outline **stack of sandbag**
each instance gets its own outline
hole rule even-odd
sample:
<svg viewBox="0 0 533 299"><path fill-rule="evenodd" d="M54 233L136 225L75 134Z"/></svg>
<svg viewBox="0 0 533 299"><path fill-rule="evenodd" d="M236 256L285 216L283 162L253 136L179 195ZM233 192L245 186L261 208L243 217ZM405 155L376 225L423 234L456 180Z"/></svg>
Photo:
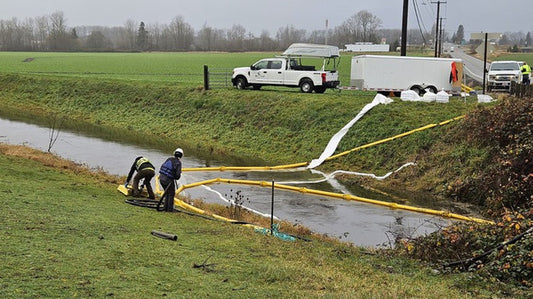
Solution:
<svg viewBox="0 0 533 299"><path fill-rule="evenodd" d="M436 94L436 102L441 103L448 103L450 95L446 92L443 90Z"/></svg>
<svg viewBox="0 0 533 299"><path fill-rule="evenodd" d="M418 93L412 90L404 90L406 91L402 91L400 97L402 101L419 101L420 99Z"/></svg>
<svg viewBox="0 0 533 299"><path fill-rule="evenodd" d="M477 95L478 103L489 103L495 100L489 95L481 94L479 94Z"/></svg>
<svg viewBox="0 0 533 299"><path fill-rule="evenodd" d="M423 96L422 99L424 102L431 102L436 101L436 97L437 95L429 90L426 89L426 91Z"/></svg>

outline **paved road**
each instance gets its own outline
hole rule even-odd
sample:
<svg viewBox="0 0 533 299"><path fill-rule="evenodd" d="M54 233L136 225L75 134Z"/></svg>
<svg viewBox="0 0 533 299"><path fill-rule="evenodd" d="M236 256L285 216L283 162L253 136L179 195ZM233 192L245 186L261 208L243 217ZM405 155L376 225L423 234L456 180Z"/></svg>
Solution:
<svg viewBox="0 0 533 299"><path fill-rule="evenodd" d="M471 56L464 52L464 49L454 46L454 52L448 51L451 56L455 58L459 58L463 60L464 70L465 74L469 77L481 83L482 83L483 79L483 69L484 61ZM487 70L489 67L491 63L487 63Z"/></svg>

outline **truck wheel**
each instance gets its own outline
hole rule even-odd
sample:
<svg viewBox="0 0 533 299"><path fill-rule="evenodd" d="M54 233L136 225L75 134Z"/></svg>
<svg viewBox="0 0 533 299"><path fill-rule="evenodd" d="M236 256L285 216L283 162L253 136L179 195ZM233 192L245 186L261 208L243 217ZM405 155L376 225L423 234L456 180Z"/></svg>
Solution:
<svg viewBox="0 0 533 299"><path fill-rule="evenodd" d="M312 93L313 89L314 89L313 82L309 79L303 79L300 84L300 88L301 92L306 93Z"/></svg>
<svg viewBox="0 0 533 299"><path fill-rule="evenodd" d="M315 92L321 94L325 92L326 88L327 87L321 86L318 86L314 87Z"/></svg>
<svg viewBox="0 0 533 299"><path fill-rule="evenodd" d="M246 88L247 84L246 79L242 77L240 77L236 79L236 83L235 85L237 89L242 90Z"/></svg>

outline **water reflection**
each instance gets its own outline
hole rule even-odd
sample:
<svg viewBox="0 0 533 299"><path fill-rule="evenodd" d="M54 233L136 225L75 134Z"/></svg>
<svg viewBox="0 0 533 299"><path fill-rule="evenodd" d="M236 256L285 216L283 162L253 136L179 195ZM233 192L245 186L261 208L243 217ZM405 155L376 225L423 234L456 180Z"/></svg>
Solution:
<svg viewBox="0 0 533 299"><path fill-rule="evenodd" d="M306 226L314 231L362 246L372 246L391 243L391 236L402 234L414 236L431 232L442 226L449 224L450 220L432 216L356 202L343 201L326 197L275 190L275 208L274 213L278 218ZM95 168L101 168L112 174L126 175L135 157L142 155L149 157L158 168L170 154L157 149L105 140L94 136L85 136L73 131L62 130L56 142L52 148L52 152L64 158ZM312 181L323 177L305 170L289 171L241 172L185 172L179 183L186 184L218 177L236 179L267 181ZM21 144L44 151L47 150L49 139L49 129L43 126L0 118L0 143ZM266 214L270 213L271 188L217 184L208 186L223 195L232 196L238 191L246 198L245 204L251 208ZM223 204L218 195L206 188L199 187L186 190L187 195L207 201ZM194 157L194 152L185 152L183 163L184 167L201 167L212 162ZM327 182L317 184L306 184L307 188L339 192L339 190Z"/></svg>

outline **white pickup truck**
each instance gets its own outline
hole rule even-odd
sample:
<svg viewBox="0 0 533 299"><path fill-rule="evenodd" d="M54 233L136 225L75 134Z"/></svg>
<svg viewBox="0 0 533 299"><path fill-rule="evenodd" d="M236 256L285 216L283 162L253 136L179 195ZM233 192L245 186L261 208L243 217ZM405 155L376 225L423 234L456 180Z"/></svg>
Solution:
<svg viewBox="0 0 533 299"><path fill-rule="evenodd" d="M490 91L500 89L509 90L512 82L520 83L522 80L522 75L520 69L520 63L516 61L495 61L492 62L488 71L488 82L487 89L490 93Z"/></svg>
<svg viewBox="0 0 533 299"><path fill-rule="evenodd" d="M314 91L317 93L324 93L327 88L336 88L340 83L337 69L339 57L339 49L334 46L307 44L293 44L284 52L282 56L260 60L249 67L241 67L233 69L232 82L237 89L244 89L250 86L254 89L259 89L263 86L271 85L276 86L299 87L302 93L310 93ZM317 66L317 61L321 62Z"/></svg>

